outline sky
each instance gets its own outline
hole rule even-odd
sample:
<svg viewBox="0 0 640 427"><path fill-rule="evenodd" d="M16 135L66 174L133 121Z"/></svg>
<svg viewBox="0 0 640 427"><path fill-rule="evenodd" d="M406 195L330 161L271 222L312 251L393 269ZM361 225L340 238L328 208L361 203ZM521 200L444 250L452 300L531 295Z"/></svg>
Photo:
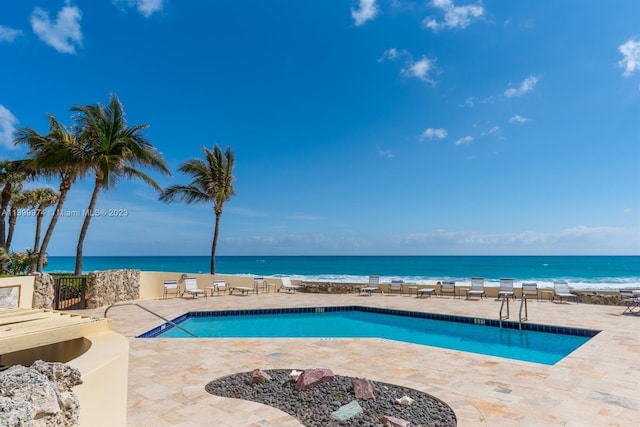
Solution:
<svg viewBox="0 0 640 427"><path fill-rule="evenodd" d="M129 125L149 124L144 134L164 156L173 176L150 173L162 187L190 181L177 170L182 162L202 156L202 147L231 147L236 155L235 196L223 206L217 255L640 255L640 2L636 0L599 1L327 0L189 0L0 0L0 158L20 159L26 148L13 146L13 131L23 126L47 133L47 112L70 126L72 106L108 102L111 93L120 97ZM122 181L116 190L101 193L98 206L106 216L93 218L84 245L84 255L210 255L214 221L213 206L160 203L157 192L140 181ZM89 177L74 184L48 250L49 255L74 255L82 218L78 214L87 207L94 181ZM32 246L35 222L26 211L17 222L14 251ZM25 185L59 187L56 180Z"/></svg>

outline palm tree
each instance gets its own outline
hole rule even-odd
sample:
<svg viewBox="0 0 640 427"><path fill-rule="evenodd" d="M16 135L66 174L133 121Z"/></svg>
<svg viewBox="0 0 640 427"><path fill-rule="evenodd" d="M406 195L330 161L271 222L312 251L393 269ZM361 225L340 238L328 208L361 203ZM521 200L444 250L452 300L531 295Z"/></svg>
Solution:
<svg viewBox="0 0 640 427"><path fill-rule="evenodd" d="M26 178L27 174L22 162L5 159L0 162L0 185L2 185L2 189L0 192L0 248L4 249L8 252L6 220L7 214L15 188L22 189L22 184ZM0 259L0 273L6 273L6 263L4 259Z"/></svg>
<svg viewBox="0 0 640 427"><path fill-rule="evenodd" d="M35 173L47 177L57 176L60 180L57 204L42 241L38 254L37 271L42 272L47 249L67 196L68 192L77 179L87 173L82 160L84 154L79 135L75 129L70 129L60 124L53 115L48 114L49 124L49 134L41 135L33 129L24 127L17 130L15 134L14 143L27 145L29 149L26 160Z"/></svg>
<svg viewBox="0 0 640 427"><path fill-rule="evenodd" d="M45 213L45 209L55 204L59 200L60 194L50 187L43 187L25 191L30 206L34 208L36 212L36 223L33 253L35 254L39 254L41 250L39 246L40 242L41 226ZM33 272L36 265L32 264L29 267L29 272Z"/></svg>
<svg viewBox="0 0 640 427"><path fill-rule="evenodd" d="M219 232L220 217L223 211L223 204L235 195L233 170L235 165L235 155L231 148L227 147L223 155L221 148L216 144L212 151L202 146L206 160L196 159L188 160L181 165L178 170L192 177L192 182L188 185L173 185L167 188L159 199L166 202L181 201L189 204L199 202L213 202L215 215L215 226L211 252L210 273L215 275L215 254Z"/></svg>
<svg viewBox="0 0 640 427"><path fill-rule="evenodd" d="M100 192L103 188L107 190L114 189L121 178L139 178L161 193L161 188L151 177L136 167L141 166L152 168L164 174L170 175L170 171L163 157L140 132L149 125L128 126L125 119L123 107L116 95L112 94L108 106L98 104L72 107L72 111L80 112L79 123L82 125L86 159L84 164L95 173L95 185L79 236L76 255L75 274L80 275L82 271L83 244Z"/></svg>
<svg viewBox="0 0 640 427"><path fill-rule="evenodd" d="M8 252L11 249L12 241L18 216L18 210L28 207L30 203L26 193L22 191L22 184L12 189L11 200L9 214L9 226L7 234L6 243L6 248Z"/></svg>

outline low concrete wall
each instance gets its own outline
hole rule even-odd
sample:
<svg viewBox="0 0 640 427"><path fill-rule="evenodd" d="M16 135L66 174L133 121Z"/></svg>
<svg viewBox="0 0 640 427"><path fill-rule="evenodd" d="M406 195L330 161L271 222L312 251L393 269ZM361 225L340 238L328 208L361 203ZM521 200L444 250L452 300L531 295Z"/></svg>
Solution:
<svg viewBox="0 0 640 427"><path fill-rule="evenodd" d="M15 276L9 277L0 278L0 287L14 286L19 285L20 287L20 295L18 305L19 308L32 308L33 303L34 291L34 276Z"/></svg>
<svg viewBox="0 0 640 427"><path fill-rule="evenodd" d="M140 272L140 299L151 299L162 298L164 289L163 285L165 280L176 280L181 290L184 291L184 277L194 277L197 279L198 287L202 289L212 286L214 280L223 280L233 286L254 287L253 276L247 276L199 274L188 274L172 272ZM266 278L266 282L276 284L276 289L281 286L281 280L273 278Z"/></svg>
<svg viewBox="0 0 640 427"><path fill-rule="evenodd" d="M81 356L68 362L70 366L80 370L83 383L75 387L73 391L80 400L80 412L79 425L100 427L127 426L127 404L128 358L129 342L124 336L113 332L105 332L86 337L91 343L91 348Z"/></svg>

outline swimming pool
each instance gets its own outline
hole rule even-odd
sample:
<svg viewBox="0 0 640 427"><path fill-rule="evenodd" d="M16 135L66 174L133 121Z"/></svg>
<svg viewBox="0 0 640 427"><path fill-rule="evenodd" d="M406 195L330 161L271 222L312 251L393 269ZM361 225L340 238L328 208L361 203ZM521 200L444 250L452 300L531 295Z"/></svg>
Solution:
<svg viewBox="0 0 640 427"><path fill-rule="evenodd" d="M595 336L600 331L523 323L521 331L517 322L503 321L500 328L498 320L357 306L318 307L248 310L236 310L205 312L189 312L172 321L201 338L381 338L544 364L553 365ZM143 334L139 338L184 338L190 336L169 324L165 324Z"/></svg>

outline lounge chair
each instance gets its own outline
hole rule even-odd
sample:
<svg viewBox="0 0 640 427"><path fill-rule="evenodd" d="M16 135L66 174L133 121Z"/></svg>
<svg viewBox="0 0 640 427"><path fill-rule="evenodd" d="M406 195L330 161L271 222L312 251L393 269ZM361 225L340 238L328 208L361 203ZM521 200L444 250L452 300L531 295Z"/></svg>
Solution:
<svg viewBox="0 0 640 427"><path fill-rule="evenodd" d="M398 292L401 296L403 293L403 280L392 280L388 286L387 291L388 295L394 292Z"/></svg>
<svg viewBox="0 0 640 427"><path fill-rule="evenodd" d="M455 297L457 296L456 290L456 286L455 281L442 281L440 287L440 296L442 296L445 294L449 294Z"/></svg>
<svg viewBox="0 0 640 427"><path fill-rule="evenodd" d="M533 296L538 300L539 300L539 294L538 290L537 283L533 282L523 282L522 285L522 296L523 298Z"/></svg>
<svg viewBox="0 0 640 427"><path fill-rule="evenodd" d="M258 293L259 288L262 288L263 293L267 287L267 283L262 276L256 276L253 281L256 294Z"/></svg>
<svg viewBox="0 0 640 427"><path fill-rule="evenodd" d="M180 293L180 288L178 284L177 280L165 280L164 282L163 299L166 299L169 294L173 294L177 297Z"/></svg>
<svg viewBox="0 0 640 427"><path fill-rule="evenodd" d="M193 277L188 277L184 279L185 288L183 294L186 293L191 294L193 298L200 294L204 295L206 297L207 295L205 290L203 289L199 289L197 283L197 279Z"/></svg>
<svg viewBox="0 0 640 427"><path fill-rule="evenodd" d="M510 298L515 299L515 296L513 284L513 279L500 279L500 288L498 292L498 299L512 297Z"/></svg>
<svg viewBox="0 0 640 427"><path fill-rule="evenodd" d="M640 288L623 288L619 289L621 301L625 304L626 308L622 314L640 315Z"/></svg>
<svg viewBox="0 0 640 427"><path fill-rule="evenodd" d="M282 287L278 289L278 293L281 289L286 289L289 293L293 292L294 294L297 290L304 289L304 285L294 285L291 283L291 279L286 276L281 278L282 283Z"/></svg>
<svg viewBox="0 0 640 427"><path fill-rule="evenodd" d="M577 295L572 294L569 289L568 285L566 281L555 281L554 284L554 295L553 299L555 300L555 297L558 297L562 303L563 298L568 300L573 299L578 303Z"/></svg>
<svg viewBox="0 0 640 427"><path fill-rule="evenodd" d="M436 289L431 287L425 287L423 288L419 288L416 293L417 294L416 296L417 298L424 297L426 294L429 298L435 293Z"/></svg>
<svg viewBox="0 0 640 427"><path fill-rule="evenodd" d="M229 288L228 284L223 280L214 280L213 282L213 286L206 288L211 291L211 296L213 296L213 292L215 291L217 295L219 295L221 291L223 295Z"/></svg>
<svg viewBox="0 0 640 427"><path fill-rule="evenodd" d="M359 293L360 295L364 294L370 296L372 292L374 292L381 291L379 285L379 278L381 278L377 275L371 275L373 276L369 276L369 282L368 286L359 289Z"/></svg>
<svg viewBox="0 0 640 427"><path fill-rule="evenodd" d="M471 278L471 289L466 290L466 299L468 299L472 296L478 296L481 300L483 296L487 298L484 286L484 278Z"/></svg>

